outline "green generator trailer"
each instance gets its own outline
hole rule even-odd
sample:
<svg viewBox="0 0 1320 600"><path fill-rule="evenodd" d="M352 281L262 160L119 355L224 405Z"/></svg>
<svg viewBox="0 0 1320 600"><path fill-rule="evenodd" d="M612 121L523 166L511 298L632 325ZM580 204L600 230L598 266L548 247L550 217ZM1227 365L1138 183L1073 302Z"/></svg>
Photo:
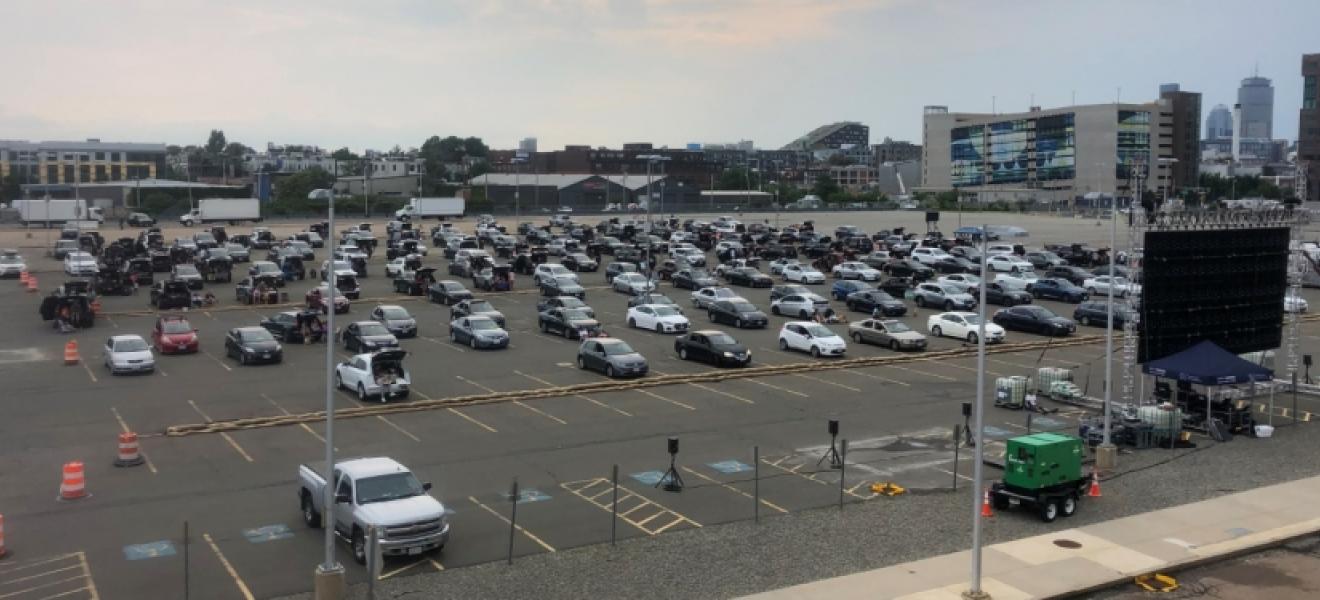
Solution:
<svg viewBox="0 0 1320 600"><path fill-rule="evenodd" d="M1034 509L1045 522L1052 522L1060 515L1067 517L1075 513L1079 501L1085 492L1090 479L1082 474L1083 440L1077 437L1050 433L1039 433L1008 439L1005 460L1005 473L1003 481L992 484L989 496L994 507L1001 510L1018 507Z"/></svg>

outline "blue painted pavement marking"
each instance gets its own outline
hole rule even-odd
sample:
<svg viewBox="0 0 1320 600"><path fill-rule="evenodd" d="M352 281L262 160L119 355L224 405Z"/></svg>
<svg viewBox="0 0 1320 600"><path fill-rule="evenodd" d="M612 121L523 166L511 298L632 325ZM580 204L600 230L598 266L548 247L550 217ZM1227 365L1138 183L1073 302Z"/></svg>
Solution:
<svg viewBox="0 0 1320 600"><path fill-rule="evenodd" d="M176 552L172 542L165 540L122 547L127 560L139 560L162 557L174 556Z"/></svg>
<svg viewBox="0 0 1320 600"><path fill-rule="evenodd" d="M726 460L718 462L710 463L707 465L715 470L725 474L731 474L752 471L753 467L736 460Z"/></svg>
<svg viewBox="0 0 1320 600"><path fill-rule="evenodd" d="M545 493L535 489L520 489L517 504L546 501L550 500L551 496ZM509 500L509 494L504 494L504 500Z"/></svg>
<svg viewBox="0 0 1320 600"><path fill-rule="evenodd" d="M984 434L986 437L997 438L1014 437L1016 433L1007 430L992 426L984 426Z"/></svg>
<svg viewBox="0 0 1320 600"><path fill-rule="evenodd" d="M289 527L283 524L274 524L251 529L244 529L243 534L250 543L262 543L289 538L293 537L293 533Z"/></svg>
<svg viewBox="0 0 1320 600"><path fill-rule="evenodd" d="M1056 427L1064 425L1065 422L1055 419L1047 417L1033 417L1032 423L1044 427Z"/></svg>
<svg viewBox="0 0 1320 600"><path fill-rule="evenodd" d="M663 473L659 471L646 471L631 474L630 476L637 481L645 485L653 486L660 482L663 476Z"/></svg>

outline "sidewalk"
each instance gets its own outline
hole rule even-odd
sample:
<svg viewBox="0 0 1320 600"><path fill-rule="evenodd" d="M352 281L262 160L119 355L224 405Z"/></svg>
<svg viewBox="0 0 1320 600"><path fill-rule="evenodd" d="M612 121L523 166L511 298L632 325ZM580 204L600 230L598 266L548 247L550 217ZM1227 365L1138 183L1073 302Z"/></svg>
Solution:
<svg viewBox="0 0 1320 600"><path fill-rule="evenodd" d="M996 600L1019 600L1054 597L1105 587L1151 571L1166 571L1230 556L1320 530L1320 477L1311 477L1166 509L988 546L983 553L982 589ZM960 600L970 578L970 551L965 551L747 596L759 600L833 600L891 598L906 600ZM1024 513L996 514L996 519L1034 518ZM1078 512L1086 511L1089 503L1106 502L1106 498L1085 499Z"/></svg>

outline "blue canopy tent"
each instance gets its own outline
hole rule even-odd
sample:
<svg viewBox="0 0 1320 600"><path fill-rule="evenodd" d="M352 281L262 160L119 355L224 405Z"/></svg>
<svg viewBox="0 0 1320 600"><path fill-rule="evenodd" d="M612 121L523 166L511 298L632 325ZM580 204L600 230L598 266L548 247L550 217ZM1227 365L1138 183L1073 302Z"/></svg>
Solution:
<svg viewBox="0 0 1320 600"><path fill-rule="evenodd" d="M1224 349L1211 341L1206 340L1175 354L1146 363L1143 367L1143 372L1154 376L1208 386L1215 386L1270 381L1273 377L1273 371L1244 359ZM1274 410L1273 403L1273 385L1271 388L1269 415L1272 420ZM1207 393L1207 421L1212 413L1210 405L1211 395Z"/></svg>

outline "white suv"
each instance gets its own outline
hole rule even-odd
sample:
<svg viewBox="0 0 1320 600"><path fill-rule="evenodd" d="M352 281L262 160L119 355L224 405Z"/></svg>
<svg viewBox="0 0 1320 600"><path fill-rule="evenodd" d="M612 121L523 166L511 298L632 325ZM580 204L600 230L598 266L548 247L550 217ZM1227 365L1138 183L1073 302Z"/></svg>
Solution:
<svg viewBox="0 0 1320 600"><path fill-rule="evenodd" d="M911 258L919 262L928 266L933 266L945 258L951 256L941 248L933 247L919 247L913 249L911 253Z"/></svg>
<svg viewBox="0 0 1320 600"><path fill-rule="evenodd" d="M843 356L848 348L844 339L825 326L818 323L807 321L791 321L784 324L779 334L779 346L781 350L796 350L810 353L813 357L830 356Z"/></svg>

